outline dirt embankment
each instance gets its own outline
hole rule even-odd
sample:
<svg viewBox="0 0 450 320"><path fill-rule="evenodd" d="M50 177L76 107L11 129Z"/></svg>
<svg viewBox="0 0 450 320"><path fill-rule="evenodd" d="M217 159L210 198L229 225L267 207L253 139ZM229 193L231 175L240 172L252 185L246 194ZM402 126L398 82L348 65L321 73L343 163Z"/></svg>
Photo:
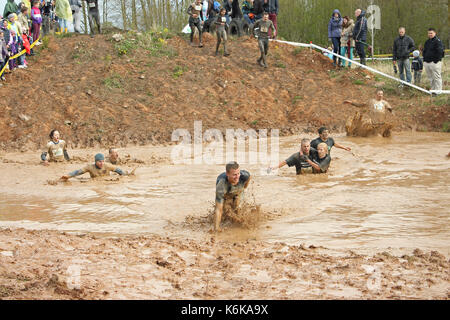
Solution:
<svg viewBox="0 0 450 320"><path fill-rule="evenodd" d="M417 249L410 253L399 256L384 252L364 256L348 250L337 251L319 247L278 243L272 244L259 241L248 241L244 243L217 241L212 237L203 241L181 240L152 236L113 238L97 238L91 235L71 235L54 231L27 231L23 229L1 229L0 234L0 299L235 299L449 299L449 260L437 251L425 252Z"/></svg>
<svg viewBox="0 0 450 320"><path fill-rule="evenodd" d="M119 56L116 42L111 40L111 35L103 35L92 38L81 35L62 38L51 38L47 48L40 47L39 55L30 59L29 69L17 70L7 76L8 81L0 90L0 149L16 150L42 148L51 129L58 128L71 147L101 146L158 143L170 142L173 129L186 128L192 131L194 120L203 120L203 129L214 128L222 130L229 128L279 128L282 135L314 130L321 125L326 125L336 131L343 131L346 118L355 112L356 108L343 103L344 99L365 100L374 95L374 88L384 85L383 80L363 71L333 69L330 60L318 52L296 49L288 45L270 43L269 69L257 67L258 50L254 39L242 38L230 42L231 57L213 56L215 39L207 33L204 48L190 47L184 39L177 37L162 42L158 50L135 48L128 50L133 45L129 35L122 47L127 53ZM440 130L443 123L449 120L449 104L430 105L430 99L407 90L401 96L394 96L395 89L385 95L396 110L397 130Z"/></svg>

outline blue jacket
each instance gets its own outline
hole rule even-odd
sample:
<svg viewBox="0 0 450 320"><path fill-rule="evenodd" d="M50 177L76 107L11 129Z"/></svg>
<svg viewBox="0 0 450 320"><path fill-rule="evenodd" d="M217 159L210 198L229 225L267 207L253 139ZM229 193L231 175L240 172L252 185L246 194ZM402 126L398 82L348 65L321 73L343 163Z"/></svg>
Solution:
<svg viewBox="0 0 450 320"><path fill-rule="evenodd" d="M341 37L342 27L343 20L340 13L338 9L334 9L332 16L328 24L328 38L339 38ZM338 13L339 17L338 19L335 19L334 16L335 13Z"/></svg>
<svg viewBox="0 0 450 320"><path fill-rule="evenodd" d="M365 42L367 37L367 31L368 29L367 24L367 20L365 17L366 12L363 9L355 24L353 32L353 39L356 40Z"/></svg>

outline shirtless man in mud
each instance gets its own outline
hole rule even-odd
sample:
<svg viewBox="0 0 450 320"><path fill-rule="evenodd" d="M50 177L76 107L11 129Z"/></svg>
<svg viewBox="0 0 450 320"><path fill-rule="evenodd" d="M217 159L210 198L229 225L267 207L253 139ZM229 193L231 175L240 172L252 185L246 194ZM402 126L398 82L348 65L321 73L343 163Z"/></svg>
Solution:
<svg viewBox="0 0 450 320"><path fill-rule="evenodd" d="M310 140L305 138L303 140L302 138L299 152L294 153L287 159L279 163L279 165L275 167L269 167L268 172L273 170L278 169L286 165L290 167L295 166L297 175L302 174L302 170L308 172L312 172L312 168L311 164L307 162L307 159L311 159L316 150L310 146Z"/></svg>
<svg viewBox="0 0 450 320"><path fill-rule="evenodd" d="M61 180L66 181L71 178L81 175L87 172L89 173L91 178L93 178L105 176L109 176L110 172L115 172L121 175L129 175L133 173L127 173L123 171L119 168L109 163L105 163L105 159L103 154L99 153L95 155L95 163L87 165L81 169L76 170L68 174L61 177Z"/></svg>
<svg viewBox="0 0 450 320"><path fill-rule="evenodd" d="M220 224L225 206L227 209L229 205L231 210L238 210L242 203L244 190L248 187L250 180L250 173L245 170L241 171L237 162L233 161L226 165L226 171L218 176L216 182L216 195L215 204L214 231L220 231Z"/></svg>
<svg viewBox="0 0 450 320"><path fill-rule="evenodd" d="M60 133L55 129L50 132L49 136L51 140L47 143L46 148L41 155L42 165L48 166L49 162L61 162L65 160L67 161L70 160L66 147L67 146L65 141L60 139ZM47 153L49 156L49 161L47 158Z"/></svg>
<svg viewBox="0 0 450 320"><path fill-rule="evenodd" d="M328 153L330 153L332 147L334 146L341 149L348 151L352 151L350 147L346 147L335 142L333 138L329 137L329 130L325 127L321 127L318 129L319 137L313 140L312 140L310 144L312 148L317 150L319 144L323 142L327 144L328 148Z"/></svg>
<svg viewBox="0 0 450 320"><path fill-rule="evenodd" d="M371 99L366 103L357 103L349 100L345 100L344 103L353 105L359 108L364 108L362 112L357 112L354 116L349 118L346 123L346 131L348 136L360 136L367 137L365 136L380 134L384 137L389 137L391 134L391 130L393 126L392 121L389 116L393 114L392 106L387 101L383 99L384 93L382 89L377 89L375 99Z"/></svg>

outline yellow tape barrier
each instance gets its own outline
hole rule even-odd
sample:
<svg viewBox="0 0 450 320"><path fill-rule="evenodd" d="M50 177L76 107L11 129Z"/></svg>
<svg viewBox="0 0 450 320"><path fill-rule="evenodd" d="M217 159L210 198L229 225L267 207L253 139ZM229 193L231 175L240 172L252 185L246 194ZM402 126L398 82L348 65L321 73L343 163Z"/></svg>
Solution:
<svg viewBox="0 0 450 320"><path fill-rule="evenodd" d="M9 60L18 58L26 52L26 49L23 49L22 51L11 57L9 57L7 61L6 61L4 66L0 72L0 77L1 77L5 70L8 64ZM30 50L34 47L36 43L40 40L41 36L39 36L38 40L34 41L30 46Z"/></svg>

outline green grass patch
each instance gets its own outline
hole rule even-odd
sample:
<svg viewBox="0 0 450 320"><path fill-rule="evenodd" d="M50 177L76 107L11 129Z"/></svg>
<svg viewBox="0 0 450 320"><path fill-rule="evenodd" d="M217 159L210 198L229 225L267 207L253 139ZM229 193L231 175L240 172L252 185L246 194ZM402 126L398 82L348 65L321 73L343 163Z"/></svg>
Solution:
<svg viewBox="0 0 450 320"><path fill-rule="evenodd" d="M121 88L122 88L122 79L120 75L118 74L114 74L109 77L104 79L103 83L108 89Z"/></svg>
<svg viewBox="0 0 450 320"><path fill-rule="evenodd" d="M302 53L306 48L302 47L296 47L292 52L293 55L296 56Z"/></svg>
<svg viewBox="0 0 450 320"><path fill-rule="evenodd" d="M286 66L283 62L279 61L275 63L275 66L278 68L284 68L282 69L286 68Z"/></svg>
<svg viewBox="0 0 450 320"><path fill-rule="evenodd" d="M450 132L450 122L448 121L446 122L444 122L442 126L442 132Z"/></svg>
<svg viewBox="0 0 450 320"><path fill-rule="evenodd" d="M128 55L137 49L140 48L148 51L148 55L154 57L164 57L162 56L172 57L178 55L175 49L167 43L167 40L174 36L166 29L157 29L157 28L143 33L131 31L122 34L123 39L119 41L115 41L112 37L111 39L115 44L115 50L119 56Z"/></svg>
<svg viewBox="0 0 450 320"><path fill-rule="evenodd" d="M366 83L362 80L357 79L353 81L353 84L358 85L363 85Z"/></svg>
<svg viewBox="0 0 450 320"><path fill-rule="evenodd" d="M185 66L176 66L172 71L172 76L174 79L178 79L179 77L183 75L183 73L187 71L189 69Z"/></svg>

